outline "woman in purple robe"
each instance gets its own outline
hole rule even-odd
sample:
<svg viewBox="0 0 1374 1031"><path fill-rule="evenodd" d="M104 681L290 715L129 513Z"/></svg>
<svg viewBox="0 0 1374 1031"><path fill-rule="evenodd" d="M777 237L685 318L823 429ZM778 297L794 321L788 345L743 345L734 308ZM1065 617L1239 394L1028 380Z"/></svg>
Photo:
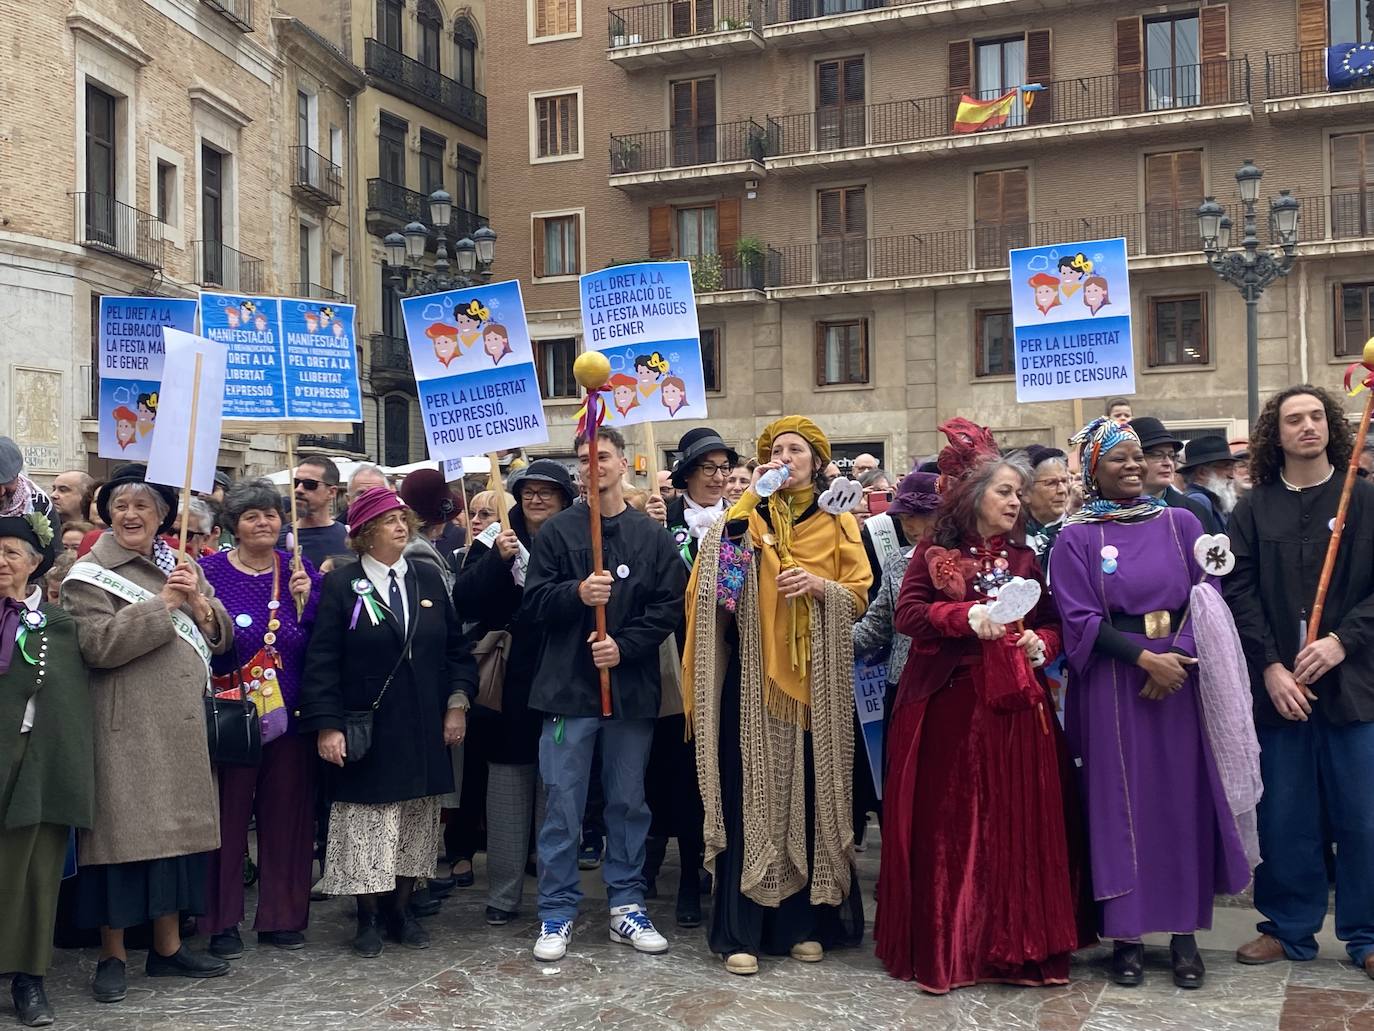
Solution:
<svg viewBox="0 0 1374 1031"><path fill-rule="evenodd" d="M1060 531L1049 565L1072 675L1065 708L1065 728L1081 769L1090 844L1093 890L1099 904L1101 937L1115 939L1111 977L1120 985L1138 985L1144 980L1143 934L1170 932L1174 982L1181 988L1200 988L1206 975L1193 932L1211 927L1214 894L1240 892L1250 880L1250 867L1206 731L1189 600L1203 574L1191 557L1202 527L1191 511L1170 508L1143 491L1144 461L1139 440L1131 429L1100 418L1076 436L1088 501Z"/></svg>

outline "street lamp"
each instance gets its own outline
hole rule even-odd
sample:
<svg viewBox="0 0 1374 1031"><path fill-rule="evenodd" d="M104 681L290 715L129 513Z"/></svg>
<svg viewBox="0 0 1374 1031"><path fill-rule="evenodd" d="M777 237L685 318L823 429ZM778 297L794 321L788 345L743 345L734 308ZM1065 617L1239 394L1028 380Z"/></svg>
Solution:
<svg viewBox="0 0 1374 1031"><path fill-rule="evenodd" d="M399 295L407 297L453 290L468 289L491 280L497 233L485 225L475 231L472 238L464 237L454 245L458 273L452 273L449 257L447 232L451 224L453 207L451 195L441 188L432 192L425 202L435 237L435 257L433 271L427 271L421 266L431 229L420 221L410 222L403 231L390 233L383 240L392 286Z"/></svg>
<svg viewBox="0 0 1374 1031"><path fill-rule="evenodd" d="M1283 254L1277 255L1269 248L1260 245L1256 210L1263 171L1247 159L1235 175L1243 211L1243 235L1240 251L1229 251L1232 224L1223 207L1209 196L1197 210L1198 227L1203 252L1209 265L1222 280L1236 286L1244 298L1247 315L1247 405L1249 422L1253 426L1259 414L1258 353L1258 301L1266 286L1289 272L1294 262L1297 242L1300 202L1285 189L1270 203L1269 224Z"/></svg>

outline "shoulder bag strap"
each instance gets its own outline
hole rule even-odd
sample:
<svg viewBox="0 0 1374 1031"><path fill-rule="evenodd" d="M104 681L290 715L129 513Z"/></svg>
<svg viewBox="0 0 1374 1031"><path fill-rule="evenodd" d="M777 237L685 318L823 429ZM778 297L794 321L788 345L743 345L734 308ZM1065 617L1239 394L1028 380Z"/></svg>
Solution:
<svg viewBox="0 0 1374 1031"><path fill-rule="evenodd" d="M399 657L386 679L377 697L370 707L373 712L377 710L383 697L402 664L407 660L419 620L419 609L418 604L412 613L406 637Z"/></svg>

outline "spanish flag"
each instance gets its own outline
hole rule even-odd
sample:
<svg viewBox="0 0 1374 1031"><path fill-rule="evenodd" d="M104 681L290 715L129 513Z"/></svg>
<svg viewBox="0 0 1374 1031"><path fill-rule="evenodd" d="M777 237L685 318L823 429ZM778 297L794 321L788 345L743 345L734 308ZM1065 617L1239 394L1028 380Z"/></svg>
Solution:
<svg viewBox="0 0 1374 1031"><path fill-rule="evenodd" d="M968 133L1002 127L1007 121L1018 98L1019 90L1014 89L993 100L980 101L963 94L959 103L953 127L953 133Z"/></svg>

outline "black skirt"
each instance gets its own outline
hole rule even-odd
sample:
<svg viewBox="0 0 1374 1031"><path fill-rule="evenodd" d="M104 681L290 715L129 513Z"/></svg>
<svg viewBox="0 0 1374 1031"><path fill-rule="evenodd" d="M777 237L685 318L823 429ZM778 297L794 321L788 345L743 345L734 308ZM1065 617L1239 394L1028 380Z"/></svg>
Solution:
<svg viewBox="0 0 1374 1031"><path fill-rule="evenodd" d="M88 866L80 869L76 887L76 924L85 928L109 927L118 929L133 927L167 914L201 915L205 912L209 853L189 855L126 863Z"/></svg>
<svg viewBox="0 0 1374 1031"><path fill-rule="evenodd" d="M810 882L775 908L762 906L740 893L743 853L743 780L740 744L740 672L736 652L733 648L721 696L719 759L723 816L727 843L725 850L716 858L709 945L712 951L723 956L739 952L757 955L787 955L795 944L816 940L826 949L859 944L864 932L863 904L857 874L851 870L850 894L837 906L810 904ZM810 868L814 846L815 778L811 734L805 733L805 795L807 859Z"/></svg>

